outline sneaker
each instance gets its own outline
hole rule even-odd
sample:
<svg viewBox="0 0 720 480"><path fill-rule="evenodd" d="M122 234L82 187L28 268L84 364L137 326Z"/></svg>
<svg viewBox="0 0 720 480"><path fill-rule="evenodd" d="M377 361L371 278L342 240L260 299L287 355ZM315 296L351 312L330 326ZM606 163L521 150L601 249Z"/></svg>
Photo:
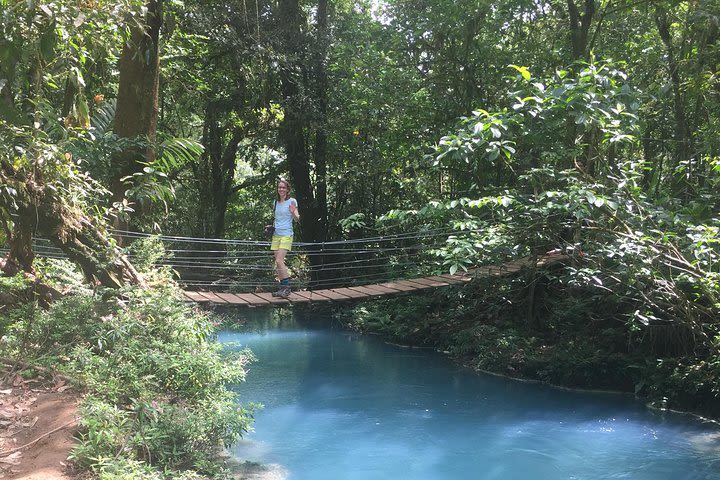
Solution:
<svg viewBox="0 0 720 480"><path fill-rule="evenodd" d="M291 287L287 285L281 285L278 290L271 293L272 296L275 297L287 298L291 292Z"/></svg>

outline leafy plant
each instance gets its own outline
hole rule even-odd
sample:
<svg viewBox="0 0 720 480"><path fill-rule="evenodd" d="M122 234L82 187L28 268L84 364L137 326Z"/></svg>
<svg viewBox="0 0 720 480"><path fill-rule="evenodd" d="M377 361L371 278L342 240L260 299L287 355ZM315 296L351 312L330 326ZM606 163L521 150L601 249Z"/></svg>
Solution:
<svg viewBox="0 0 720 480"><path fill-rule="evenodd" d="M240 406L235 395L224 386L243 382L246 364L253 358L249 352L224 353L221 346L213 340L214 324L209 316L192 309L180 299L180 294L169 280L152 288L129 287L119 297L110 291L102 291L97 295L79 293L52 304L47 311L33 310L33 315L13 315L4 341L5 354L35 358L37 362L59 369L84 383L89 392L81 408L80 443L73 452L73 458L79 465L90 468L102 478L154 478L158 471L178 471L172 477L194 478L191 473L181 474L184 469L214 476L220 472L213 458L219 449L234 442L249 429L252 421L252 406ZM122 474L122 465L131 469Z"/></svg>

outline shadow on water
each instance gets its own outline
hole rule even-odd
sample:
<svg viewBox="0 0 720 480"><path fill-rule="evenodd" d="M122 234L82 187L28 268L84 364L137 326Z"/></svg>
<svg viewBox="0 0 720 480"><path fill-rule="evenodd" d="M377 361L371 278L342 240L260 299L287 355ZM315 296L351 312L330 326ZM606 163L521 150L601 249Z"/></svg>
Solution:
<svg viewBox="0 0 720 480"><path fill-rule="evenodd" d="M383 343L380 339L342 330L329 318L293 310L291 314L256 310L243 319L244 329L219 333L219 341L251 349L259 360L251 366L246 383L236 387L242 402L260 402L266 407L256 414L255 430L230 451L239 460L272 467L266 475L245 478L324 479L413 479L417 480L494 479L545 479L720 480L720 435L715 425L706 425L685 416L652 411L627 396L569 391L476 373L457 366L441 354L429 350L403 348Z"/></svg>

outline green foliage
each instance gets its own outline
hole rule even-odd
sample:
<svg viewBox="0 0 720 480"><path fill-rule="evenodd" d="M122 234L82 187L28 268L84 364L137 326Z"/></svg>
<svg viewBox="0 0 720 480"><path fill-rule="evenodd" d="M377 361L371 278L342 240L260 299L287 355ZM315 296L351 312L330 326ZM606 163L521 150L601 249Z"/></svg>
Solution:
<svg viewBox="0 0 720 480"><path fill-rule="evenodd" d="M45 357L47 362L52 362L53 358L63 355L70 346L92 334L94 327L93 319L96 318L95 303L91 297L82 297L78 299L65 299L55 304L52 311L34 310L34 315L18 319L13 323L12 330L15 334L8 337L6 347L11 355L21 357L26 355L30 358ZM63 328L49 328L57 321Z"/></svg>
<svg viewBox="0 0 720 480"><path fill-rule="evenodd" d="M450 353L461 358L472 358L474 367L481 370L494 371L512 370L516 363L516 359L523 349L528 347L526 339L516 331L509 329L500 330L493 325L481 324L455 333L451 341Z"/></svg>
<svg viewBox="0 0 720 480"><path fill-rule="evenodd" d="M306 80L299 98L308 128L302 133L312 154L312 133L323 131L328 139L327 182L331 237L356 238L368 233L449 232L442 245L423 239L429 253L419 259L431 272L458 272L470 267L553 251L572 255L570 266L546 284L560 288L544 301L566 300L563 311L543 305L542 327L554 333L589 320L581 312L592 311L592 322L612 322L607 351L626 343L652 356L685 355L683 368L658 370L658 375L674 375L667 388L692 390L689 383L705 382L708 366L695 376L691 367L715 357L720 304L718 190L720 182L716 11L710 2L655 4L650 8L614 8L607 2L587 17L591 34L579 61L571 43L565 2L409 2L331 2L327 59L327 86L300 60L297 75ZM139 225L198 236L212 220L213 174L233 191L225 221L228 231L239 238L256 238L272 189L261 182L284 168L279 126L283 115L280 76L290 62L277 45L279 20L274 3L190 0L166 3L162 64L162 91L157 160L126 180L135 203L116 205L119 214L143 207ZM0 18L0 237L6 239L27 186L42 185L62 204L100 219L110 213L106 188L114 173L113 154L126 148L147 148L147 139L121 139L112 134L118 59L130 24L143 21L144 1L53 0L42 2L3 2ZM204 368L181 350L127 339L147 329L169 338L150 309L135 317L125 299L93 309L80 300L75 307L61 302L48 313L29 307L2 311L8 349L52 356L81 341L74 354L105 373L139 355L143 360L125 375L108 373L109 400L126 402L135 412L151 410L142 394L144 381L170 395L197 394ZM391 313L369 310L366 324L400 338L440 328L439 300L425 300ZM495 319L505 308L525 320L523 286L509 282L493 286L495 298L468 288L452 312L464 321L478 312ZM79 274L65 262L43 261L36 263L43 281L84 294ZM613 363L588 345L574 340L554 350L575 359L580 372ZM511 349L532 349L500 324L483 324L481 330L502 344L503 360L512 360ZM148 267L163 254L154 247L138 243L131 254L153 285L170 283ZM203 155L223 156L223 150L235 134L243 138L232 158L238 165L218 175ZM310 60L318 50L313 4L305 3L300 24ZM471 327L455 338L463 353L481 350L483 341ZM584 373L548 369L547 379L582 379ZM202 149L197 141L212 124L222 132ZM400 253L388 259L386 268L400 270L405 259ZM8 280L0 288L16 296L25 291ZM148 430L142 440L162 451L161 442ZM181 373L181 380L159 367L168 363ZM162 204L164 211L145 212L152 203ZM101 376L88 374L88 381L100 385ZM143 302L136 292L127 297Z"/></svg>
<svg viewBox="0 0 720 480"><path fill-rule="evenodd" d="M552 350L543 354L540 365L531 365L538 369L537 374L540 379L551 384L573 387L602 389L627 390L633 385L635 371L629 363L630 358L627 354L609 351L597 343L593 337L588 338L580 336L568 339L554 346Z"/></svg>
<svg viewBox="0 0 720 480"><path fill-rule="evenodd" d="M154 272L153 265L167 255L162 240L156 236L134 240L127 248L127 252L132 261L134 267L140 271L150 274Z"/></svg>
<svg viewBox="0 0 720 480"><path fill-rule="evenodd" d="M366 215L362 213L357 213L340 220L339 224L343 231L348 232L352 230L363 230L367 226L366 221Z"/></svg>
<svg viewBox="0 0 720 480"><path fill-rule="evenodd" d="M57 289L66 292L88 292L90 287L88 286L84 277L75 264L65 259L57 259L47 257L36 259L33 264L36 269L37 274L43 281Z"/></svg>
<svg viewBox="0 0 720 480"><path fill-rule="evenodd" d="M208 316L193 310L180 299L178 290L169 285L152 288L130 287L119 297L110 292L100 292L100 296L76 295L67 297L55 303L46 311L36 309L19 311L12 316L3 347L6 355L34 358L82 381L90 393L83 404L79 446L73 451L73 459L81 465L92 468L101 478L167 478L154 472L191 469L205 474L220 473L212 459L219 449L234 442L251 427L252 407L238 405L236 396L224 387L242 382L245 375L245 365L253 358L249 352L224 353L219 344L213 341L214 324Z"/></svg>
<svg viewBox="0 0 720 480"><path fill-rule="evenodd" d="M200 157L203 151L203 146L194 140L182 138L166 138L156 146L156 158L151 162L139 162L145 165L140 171L121 179L127 186L126 194L137 206L128 210L151 212L153 204L160 204L164 207L159 217L165 217L169 210L169 205L176 197L175 188L169 177L185 169ZM148 218L144 218L140 223L150 225ZM111 137L121 143L121 138ZM147 142L139 141L147 146ZM120 150L119 144L115 149Z"/></svg>
<svg viewBox="0 0 720 480"><path fill-rule="evenodd" d="M5 86L17 95L10 104L3 102L0 118L16 124L28 123L26 105L21 105L23 97L35 102L34 108L41 107L40 101L47 98L51 104L71 100L69 114L64 120L66 124L87 128L89 124L89 111L87 91L98 87L102 76L107 73L122 42L122 29L117 28L126 21L142 15L142 1L132 0L90 2L70 0L55 0L40 2L8 2L0 13L0 30L3 34L0 44ZM25 76L19 74L24 71L34 71L35 75ZM62 89L72 87L67 93Z"/></svg>
<svg viewBox="0 0 720 480"><path fill-rule="evenodd" d="M152 167L166 173L166 174L178 171L197 159L203 152L204 148L201 144L193 140L185 138L165 138L158 147L156 160L151 165Z"/></svg>
<svg viewBox="0 0 720 480"><path fill-rule="evenodd" d="M596 162L598 148L631 155L637 126L635 95L625 82L626 76L608 64L589 65L575 72L559 71L551 82L528 82L528 71L522 70L515 81L532 87L532 95L518 96L512 111L478 112L474 117L462 119L456 133L441 140L433 162L440 168L461 169L463 163L476 173L475 183L466 185L472 191L491 185L480 176L500 165L492 162L502 157L509 161L517 157L499 153L497 142L504 138L517 146L517 152L538 152L543 146L538 136L558 139L553 145L561 145L569 125L577 143L590 135L599 135L592 159L579 151L543 150L538 158L550 160L545 164L530 168L516 163L507 167L518 180L517 188L505 188L493 195L430 202L420 210L392 211L380 220L388 225L399 224L414 230L438 228L450 224L457 230L442 247L433 251L451 273L472 264L483 264L553 251L574 254L586 264L570 270L568 284L585 288L597 295L614 299L614 317L627 323L628 333L667 321L673 325L664 342L648 342L656 348L663 344L666 352L690 351L696 348L709 349L718 330L718 279L715 266L720 251L716 239L717 218L708 218L707 211L692 203L680 211L674 203L653 202L644 191L644 164L616 157L615 163L601 166L608 172L605 178L588 174L602 167ZM708 198L712 211L716 201ZM576 169L561 169L576 164Z"/></svg>
<svg viewBox="0 0 720 480"><path fill-rule="evenodd" d="M461 117L454 132L441 138L432 155L427 158L434 167L442 167L451 173L460 191L485 192L488 187L511 184L530 168L568 168L579 162L589 169L598 169L594 158L577 158L584 156L582 143L597 142L606 148L630 142L635 138L638 102L636 92L628 85L626 75L608 63L577 65L577 72L559 70L552 78L542 81L532 80L526 68L516 77L509 98L513 108L494 112L476 110L471 117ZM599 137L590 140L589 135Z"/></svg>
<svg viewBox="0 0 720 480"><path fill-rule="evenodd" d="M17 335L21 340L25 338L24 330L31 326L37 313L37 306L28 298L32 296L28 295L29 285L22 275L12 277L0 277L0 298L3 304L0 310L0 352L4 347L12 336ZM18 323L22 321L26 328L19 328Z"/></svg>
<svg viewBox="0 0 720 480"><path fill-rule="evenodd" d="M109 185L116 168L112 161L114 155L125 150L134 149L143 151L153 146L156 152L156 159L151 162L138 162L144 165L140 171L121 179L125 186L130 202L122 205L113 205L116 209L125 214L137 211L146 213L137 222L152 226L153 221L167 215L170 203L176 199L175 187L170 178L185 169L202 154L202 145L192 139L178 138L164 138L152 145L146 138L122 138L113 133L105 123L114 112L114 107L108 108L109 102L103 102L96 114L98 118L98 126L80 135L66 146L77 163L88 170L93 177L105 185ZM152 206L161 205L162 209L156 213Z"/></svg>
<svg viewBox="0 0 720 480"><path fill-rule="evenodd" d="M649 379L638 387L643 390L647 389L650 397L654 400L654 404L661 408L691 408L703 411L716 417L720 411L717 405L720 398L720 355L717 351L707 358L689 357L673 359L661 359L656 364L648 366ZM698 406L698 399L702 400Z"/></svg>
<svg viewBox="0 0 720 480"><path fill-rule="evenodd" d="M93 209L89 214L105 215L108 211L105 189L97 181L107 186L115 170L111 162L112 155L129 147L147 144L144 139L119 139L110 130L116 106L112 94L117 57L123 46L125 28L145 15L145 1L127 0L94 2L57 0L49 2L12 2L0 12L0 55L4 60L0 69L0 88L3 92L0 113L0 157L8 160L4 172L9 175L8 166L12 165L16 177L35 180L55 190L57 198L81 209ZM135 202L144 206L157 202L167 204L173 197L173 188L167 179L168 169L174 173L199 155L203 147L188 139L166 138L159 145L157 158L132 182L131 189L136 195ZM11 222L16 200L24 187L3 178L0 194L0 220ZM128 211L128 206L118 205L120 211Z"/></svg>
<svg viewBox="0 0 720 480"><path fill-rule="evenodd" d="M23 274L18 274L13 276L0 276L0 292L8 294L18 293L24 290L30 286L30 282Z"/></svg>

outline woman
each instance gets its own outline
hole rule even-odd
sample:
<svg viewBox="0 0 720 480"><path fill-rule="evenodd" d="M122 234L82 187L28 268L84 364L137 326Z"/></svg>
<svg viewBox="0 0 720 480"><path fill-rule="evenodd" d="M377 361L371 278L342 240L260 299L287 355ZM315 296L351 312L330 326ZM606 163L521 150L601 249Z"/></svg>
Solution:
<svg viewBox="0 0 720 480"><path fill-rule="evenodd" d="M291 290L288 270L285 264L285 259L287 252L291 250L293 238L293 221L299 221L300 217L296 200L290 196L291 187L288 181L284 179L280 179L277 184L277 201L275 202L274 223L275 230L271 242L271 251L274 251L275 262L278 278L280 283L278 291L271 295L285 298L290 294Z"/></svg>

